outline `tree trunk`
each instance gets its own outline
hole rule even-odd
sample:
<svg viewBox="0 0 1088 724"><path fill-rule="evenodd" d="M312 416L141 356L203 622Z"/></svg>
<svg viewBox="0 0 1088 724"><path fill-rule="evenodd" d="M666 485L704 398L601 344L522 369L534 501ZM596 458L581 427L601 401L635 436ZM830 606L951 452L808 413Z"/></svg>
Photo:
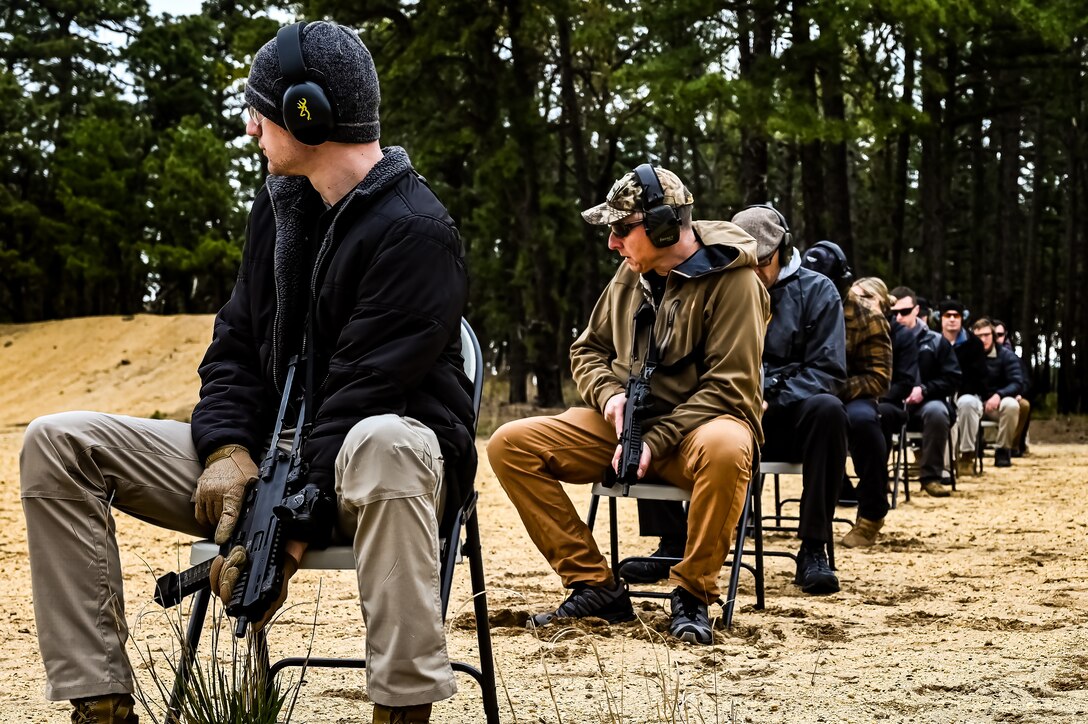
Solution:
<svg viewBox="0 0 1088 724"><path fill-rule="evenodd" d="M574 174L574 183L581 209L589 208L595 204L584 135L583 121L574 82L574 63L571 48L569 6L563 3L555 12L560 69L560 90L564 119L563 127L569 142ZM587 319L594 305L604 281L598 270L597 260L600 235L595 227L584 223L580 225L582 250L577 260L578 276L582 279L579 285L579 307L576 311L575 319Z"/></svg>
<svg viewBox="0 0 1088 724"><path fill-rule="evenodd" d="M1078 376L1078 366L1074 362L1074 343L1080 332L1078 322L1078 287L1082 282L1077 265L1080 224L1078 217L1081 204L1082 188L1080 134L1078 123L1080 119L1080 72L1073 72L1072 94L1075 99L1065 133L1065 148L1067 163L1067 173L1064 185L1066 192L1064 240L1065 279L1060 330L1061 342L1059 353L1058 390L1058 409L1062 414L1076 414L1082 411L1083 382Z"/></svg>
<svg viewBox="0 0 1088 724"><path fill-rule="evenodd" d="M841 50L836 48L834 54L828 59L827 70L822 76L822 102L825 119L832 125L834 140L826 143L827 156L826 175L826 200L830 218L831 238L842 248L848 259L854 259L854 243L851 220L848 155L845 134L845 101L842 80Z"/></svg>
<svg viewBox="0 0 1088 724"><path fill-rule="evenodd" d="M903 260L903 253L905 245L905 219L910 154L911 134L903 120L904 127L897 136L895 150L895 163L893 183L894 194L891 206L891 227L892 235L891 265L893 278L904 279ZM902 103L913 107L913 98L915 79L915 50L912 39L905 38L903 46L904 59Z"/></svg>
<svg viewBox="0 0 1088 724"><path fill-rule="evenodd" d="M742 111L740 185L745 205L769 202L767 181L768 169L768 145L765 125L769 104L768 97L770 89L762 77L771 55L774 15L773 7L763 0L752 3L750 12L740 11L738 16L741 27L739 41L739 59L740 77L753 88L754 107Z"/></svg>
<svg viewBox="0 0 1088 724"><path fill-rule="evenodd" d="M998 169L997 200L998 213L997 248L988 258L992 267L992 288L984 300L990 313L1003 319L1011 319L1013 291L1017 285L1012 257L1020 258L1020 170L1021 166L1020 149L1021 121L1019 107L1020 83L1015 71L1005 68L997 73L999 91L995 96L1000 109L994 121L993 145L999 149L1000 156Z"/></svg>
<svg viewBox="0 0 1088 724"><path fill-rule="evenodd" d="M1039 243L1040 228L1047 199L1045 174L1048 169L1047 147L1049 142L1045 114L1037 109L1033 143L1035 148L1030 218L1025 237L1023 287L1020 302L1020 311L1016 324L1022 342L1022 356L1032 367L1038 346L1039 336L1036 329L1036 308L1040 306L1034 296L1038 271Z"/></svg>
<svg viewBox="0 0 1088 724"><path fill-rule="evenodd" d="M825 207L823 154L822 143L816 138L799 144L798 154L801 166L802 228L794 231L795 238L807 247L827 236L822 214ZM801 102L815 110L818 102L816 87L816 68L812 58L810 22L804 11L807 5L806 0L794 1L791 21L794 40L793 52L798 59L796 95Z"/></svg>
<svg viewBox="0 0 1088 724"><path fill-rule="evenodd" d="M930 279L931 293L938 301L945 295L942 260L945 248L944 205L942 175L944 161L941 146L941 125L943 121L939 83L941 74L939 52L932 49L925 49L922 54L922 109L925 116L925 126L921 135L922 149L919 180L921 194L922 228L921 240L916 251L920 253L923 260L922 278Z"/></svg>
<svg viewBox="0 0 1088 724"><path fill-rule="evenodd" d="M524 12L522 0L509 0L507 4L509 27L514 97L511 101L511 130L519 148L522 186L514 191L517 198L516 232L522 241L533 271L531 285L532 316L526 328L530 368L536 380L538 406L562 406L559 365L554 353L554 342L558 333L557 279L551 256L548 251L550 240L543 237L544 227L541 223L541 162L537 140L544 137L538 104L536 74L540 64L533 46L522 23Z"/></svg>

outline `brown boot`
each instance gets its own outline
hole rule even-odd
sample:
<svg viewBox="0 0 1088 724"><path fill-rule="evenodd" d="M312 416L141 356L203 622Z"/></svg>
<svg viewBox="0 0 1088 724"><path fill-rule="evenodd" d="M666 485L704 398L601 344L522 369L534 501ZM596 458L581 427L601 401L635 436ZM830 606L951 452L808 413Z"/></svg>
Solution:
<svg viewBox="0 0 1088 724"><path fill-rule="evenodd" d="M969 453L961 453L956 463L956 474L958 478L962 478L975 475L975 454Z"/></svg>
<svg viewBox="0 0 1088 724"><path fill-rule="evenodd" d="M388 707L378 704L374 704L373 724L429 724L432 704L428 703L420 705L405 707Z"/></svg>
<svg viewBox="0 0 1088 724"><path fill-rule="evenodd" d="M950 487L947 487L938 480L927 480L922 482L921 487L930 497L947 497L951 495Z"/></svg>
<svg viewBox="0 0 1088 724"><path fill-rule="evenodd" d="M872 547L875 543L879 532L884 524L884 518L877 520L871 520L865 519L859 516L851 530L841 539L841 544L849 548L866 547Z"/></svg>
<svg viewBox="0 0 1088 724"><path fill-rule="evenodd" d="M114 694L98 697L72 700L74 709L71 715L72 724L138 724L139 719L135 712L135 703L133 697L129 694Z"/></svg>

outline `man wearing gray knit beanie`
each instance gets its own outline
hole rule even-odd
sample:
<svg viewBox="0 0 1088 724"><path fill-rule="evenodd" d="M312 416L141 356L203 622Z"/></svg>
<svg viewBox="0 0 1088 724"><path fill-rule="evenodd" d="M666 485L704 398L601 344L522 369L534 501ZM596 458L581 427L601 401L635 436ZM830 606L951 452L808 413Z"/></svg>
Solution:
<svg viewBox="0 0 1088 724"><path fill-rule="evenodd" d="M761 454L763 461L801 462L803 483L798 528L801 545L798 552L795 582L806 593L817 595L838 592L841 586L830 564L828 546L833 544L831 523L845 467L847 444L847 419L844 405L835 394L846 377L845 331L842 307L836 288L828 278L801 266L801 255L793 249L785 216L769 205L755 205L738 212L731 220L756 240L758 260L757 273L769 291L772 316L766 331L763 355L764 383L763 389L764 411L762 421L766 439Z"/></svg>
<svg viewBox="0 0 1088 724"><path fill-rule="evenodd" d="M201 395L188 424L85 412L43 416L27 427L20 469L35 602L39 640L47 676L47 698L73 701L73 721L136 723L132 673L124 648L122 579L111 509L176 530L214 540L229 555L216 557L208 577L212 593L227 602L253 554L253 539L243 534L247 492L276 457L267 450L277 424L299 430L300 476L287 479L288 498L296 508L269 560L280 562L270 585L280 587L266 607L245 611L246 628L259 631L286 600L290 580L311 548L352 545L366 630L366 675L374 722L429 722L432 703L452 696L457 688L446 650L440 587L439 526L453 520L471 497L476 461L472 385L462 366L462 318L468 291L463 247L453 219L412 166L404 148L379 146L379 84L372 57L355 32L330 22L289 25L257 52L245 91L249 113L246 130L267 158L270 175L252 203L236 288L215 319L213 339L200 367ZM487 720L498 721L492 690ZM276 422L278 409L288 410L288 419Z"/></svg>
<svg viewBox="0 0 1088 724"><path fill-rule="evenodd" d="M327 140L340 143L369 143L379 140L379 114L380 94L377 73L369 51L353 30L328 22L312 22L301 29L301 48L307 79L315 81L328 97L332 107L335 126ZM245 100L257 113L281 127L286 128L283 100L290 83L281 69L278 38L267 42L255 56L245 89ZM292 107L288 112L297 115Z"/></svg>

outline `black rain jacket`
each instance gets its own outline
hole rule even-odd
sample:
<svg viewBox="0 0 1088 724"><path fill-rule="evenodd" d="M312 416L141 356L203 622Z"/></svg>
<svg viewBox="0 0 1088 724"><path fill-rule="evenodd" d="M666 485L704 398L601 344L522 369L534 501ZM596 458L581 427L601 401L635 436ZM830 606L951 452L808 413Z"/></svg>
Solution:
<svg viewBox="0 0 1088 724"><path fill-rule="evenodd" d="M769 407L793 405L819 393L836 394L846 378L846 355L845 326L841 299L834 285L826 276L799 266L799 254L795 254L774 285L770 287L771 320L767 330L763 355L764 381L764 397Z"/></svg>
<svg viewBox="0 0 1088 724"><path fill-rule="evenodd" d="M993 356L987 355L985 359L986 366L985 399L997 393L1000 397L1014 397L1023 393L1024 389L1024 382L1020 359L1010 350L1001 345L996 345L997 354Z"/></svg>

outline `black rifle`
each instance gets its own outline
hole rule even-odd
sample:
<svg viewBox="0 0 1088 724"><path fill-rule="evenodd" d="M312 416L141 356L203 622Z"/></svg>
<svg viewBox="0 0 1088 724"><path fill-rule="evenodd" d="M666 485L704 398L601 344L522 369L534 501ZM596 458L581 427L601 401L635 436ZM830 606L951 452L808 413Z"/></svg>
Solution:
<svg viewBox="0 0 1088 724"><path fill-rule="evenodd" d="M627 497L631 485L638 482L638 471L642 450L642 435L641 416L649 400L650 388L649 380L643 375L630 377L626 387L627 400L625 406L623 428L619 440L621 451L618 467L618 471L609 466L606 471L604 486L611 488L617 481L623 484L623 495Z"/></svg>
<svg viewBox="0 0 1088 724"><path fill-rule="evenodd" d="M639 328L648 320L650 328L648 339L648 351L644 365L639 375L631 374L625 387L626 397L623 426L619 441L621 451L618 467L615 471L610 464L605 471L603 486L610 488L618 481L623 484L623 496L627 496L631 485L638 482L638 470L642 453L642 418L651 405L651 392L650 379L656 367L657 351L654 346L653 331L652 325L654 316L641 306L635 317L632 359L636 358Z"/></svg>
<svg viewBox="0 0 1088 724"><path fill-rule="evenodd" d="M302 397L292 444L289 453L278 446L291 399L298 357L291 357L271 445L263 460L257 482L248 488L240 512L239 519L230 538L219 550L225 558L235 546L243 546L246 553L245 569L239 577L226 610L228 615L236 618L235 636L244 637L247 625L261 620L282 591L285 547L289 532L314 523L313 507L321 499L315 486L307 485L291 496L287 491L296 489L306 473L300 450L305 433L306 396ZM155 601L166 608L179 604L184 597L208 587L212 561L208 560L180 573L167 573L156 582Z"/></svg>

